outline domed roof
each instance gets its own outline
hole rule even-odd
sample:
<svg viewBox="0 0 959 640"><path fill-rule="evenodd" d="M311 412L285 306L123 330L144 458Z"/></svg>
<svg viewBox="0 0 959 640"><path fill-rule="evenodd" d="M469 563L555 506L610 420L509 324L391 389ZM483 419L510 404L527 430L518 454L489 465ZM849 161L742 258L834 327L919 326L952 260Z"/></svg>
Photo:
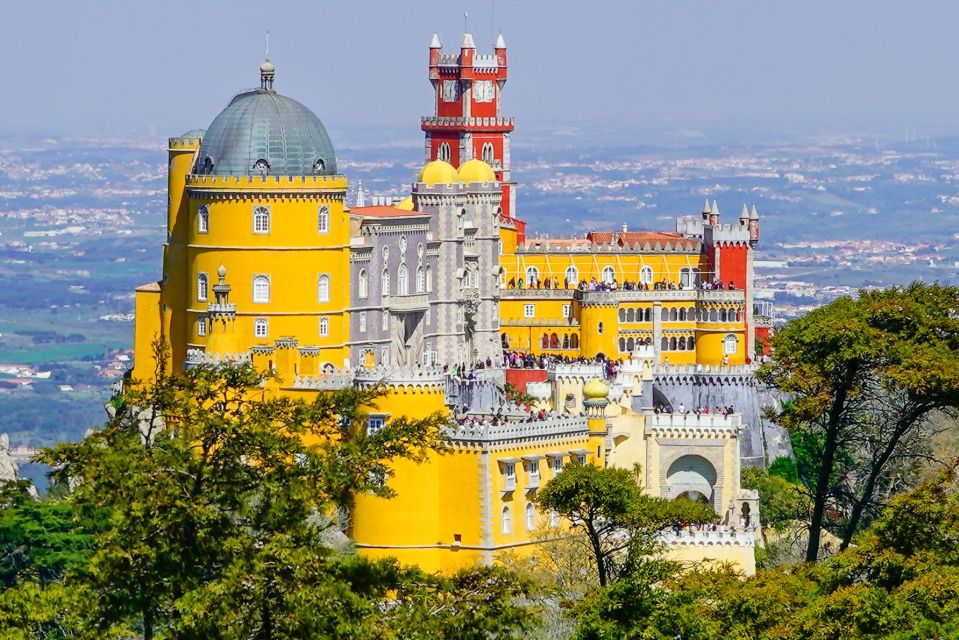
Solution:
<svg viewBox="0 0 959 640"><path fill-rule="evenodd" d="M491 166L482 160L474 158L462 164L459 169L458 176L461 181L467 184L476 182L483 183L495 182L496 178L495 173Z"/></svg>
<svg viewBox="0 0 959 640"><path fill-rule="evenodd" d="M394 206L399 209L406 211L414 211L414 203L411 195L404 198L398 203Z"/></svg>
<svg viewBox="0 0 959 640"><path fill-rule="evenodd" d="M441 160L434 160L425 165L419 173L417 181L428 185L443 184L451 184L459 181L456 169L450 164Z"/></svg>
<svg viewBox="0 0 959 640"><path fill-rule="evenodd" d="M325 128L317 116L301 103L272 91L272 68L261 71L261 89L238 94L213 121L202 140L195 173L224 176L256 176L261 174L291 176L336 175L336 162L334 148Z"/></svg>
<svg viewBox="0 0 959 640"><path fill-rule="evenodd" d="M584 385L583 390L583 396L584 400L591 400L606 399L609 393L609 389L599 378L593 378Z"/></svg>

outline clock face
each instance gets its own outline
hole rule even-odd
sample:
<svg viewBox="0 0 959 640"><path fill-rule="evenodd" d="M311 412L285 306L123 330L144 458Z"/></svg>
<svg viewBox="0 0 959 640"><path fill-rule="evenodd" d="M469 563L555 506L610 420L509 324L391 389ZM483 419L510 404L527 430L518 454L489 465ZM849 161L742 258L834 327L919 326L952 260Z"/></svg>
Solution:
<svg viewBox="0 0 959 640"><path fill-rule="evenodd" d="M444 80L442 86L442 97L443 101L448 102L456 101L459 97L459 85L457 81L453 80Z"/></svg>
<svg viewBox="0 0 959 640"><path fill-rule="evenodd" d="M492 102L494 95L494 91L493 82L489 80L482 80L474 83L474 98L476 102Z"/></svg>

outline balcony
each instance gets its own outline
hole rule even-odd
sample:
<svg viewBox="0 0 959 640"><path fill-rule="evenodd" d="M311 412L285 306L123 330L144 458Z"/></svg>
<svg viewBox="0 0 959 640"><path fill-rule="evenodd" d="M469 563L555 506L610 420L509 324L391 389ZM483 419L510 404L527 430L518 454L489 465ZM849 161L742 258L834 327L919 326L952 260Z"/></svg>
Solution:
<svg viewBox="0 0 959 640"><path fill-rule="evenodd" d="M537 490L540 486L540 476L538 473L534 475L532 474L527 474L527 481L525 489L528 493Z"/></svg>
<svg viewBox="0 0 959 640"><path fill-rule="evenodd" d="M402 294L383 296L383 303L393 311L401 313L416 312L426 311L429 305L429 298L427 293L416 293L414 294Z"/></svg>
<svg viewBox="0 0 959 640"><path fill-rule="evenodd" d="M502 493L509 493L515 491L516 487L516 475L506 476L504 478Z"/></svg>

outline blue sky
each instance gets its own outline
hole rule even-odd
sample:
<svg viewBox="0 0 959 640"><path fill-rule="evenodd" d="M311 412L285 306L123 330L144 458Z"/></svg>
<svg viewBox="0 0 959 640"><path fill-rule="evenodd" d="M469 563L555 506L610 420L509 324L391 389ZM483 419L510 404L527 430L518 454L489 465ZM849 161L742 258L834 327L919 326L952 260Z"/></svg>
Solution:
<svg viewBox="0 0 959 640"><path fill-rule="evenodd" d="M208 124L236 91L256 85L266 29L271 31L271 56L277 67L277 89L309 105L333 130L371 123L380 126L415 124L431 107L425 64L430 33L437 30L447 48L457 48L463 32L463 11L470 12L470 27L480 48L488 50L495 30L502 29L510 49L510 75L504 109L529 126L670 116L677 119L719 118L742 123L776 120L870 122L900 132L905 124L928 128L932 122L956 121L959 61L959 3L954 0L893 1L889 0L592 0L588 2L512 0L451 0L227 1L9 0L0 12L0 56L5 69L0 87L0 133L149 133L163 137Z"/></svg>

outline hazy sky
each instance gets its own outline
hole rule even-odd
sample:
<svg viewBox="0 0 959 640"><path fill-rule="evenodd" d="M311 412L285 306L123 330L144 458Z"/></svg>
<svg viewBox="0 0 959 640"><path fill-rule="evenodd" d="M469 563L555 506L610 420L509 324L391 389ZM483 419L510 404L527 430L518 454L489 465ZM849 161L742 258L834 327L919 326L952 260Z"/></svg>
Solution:
<svg viewBox="0 0 959 640"><path fill-rule="evenodd" d="M709 115L744 121L780 118L868 120L900 127L952 116L959 101L959 3L955 0L497 0L477 0L314 0L307 2L180 0L4 0L0 13L0 56L4 69L0 89L0 133L149 133L164 137L207 125L236 91L257 85L266 29L271 30L271 57L277 66L276 89L309 105L333 131L365 123L417 125L419 115L430 112L430 89L426 76L427 47L432 31L438 31L447 50L458 48L463 32L463 10L470 12L470 27L480 49L490 49L494 27L503 31L509 47L510 66L504 110L529 125L670 115L693 119Z"/></svg>

